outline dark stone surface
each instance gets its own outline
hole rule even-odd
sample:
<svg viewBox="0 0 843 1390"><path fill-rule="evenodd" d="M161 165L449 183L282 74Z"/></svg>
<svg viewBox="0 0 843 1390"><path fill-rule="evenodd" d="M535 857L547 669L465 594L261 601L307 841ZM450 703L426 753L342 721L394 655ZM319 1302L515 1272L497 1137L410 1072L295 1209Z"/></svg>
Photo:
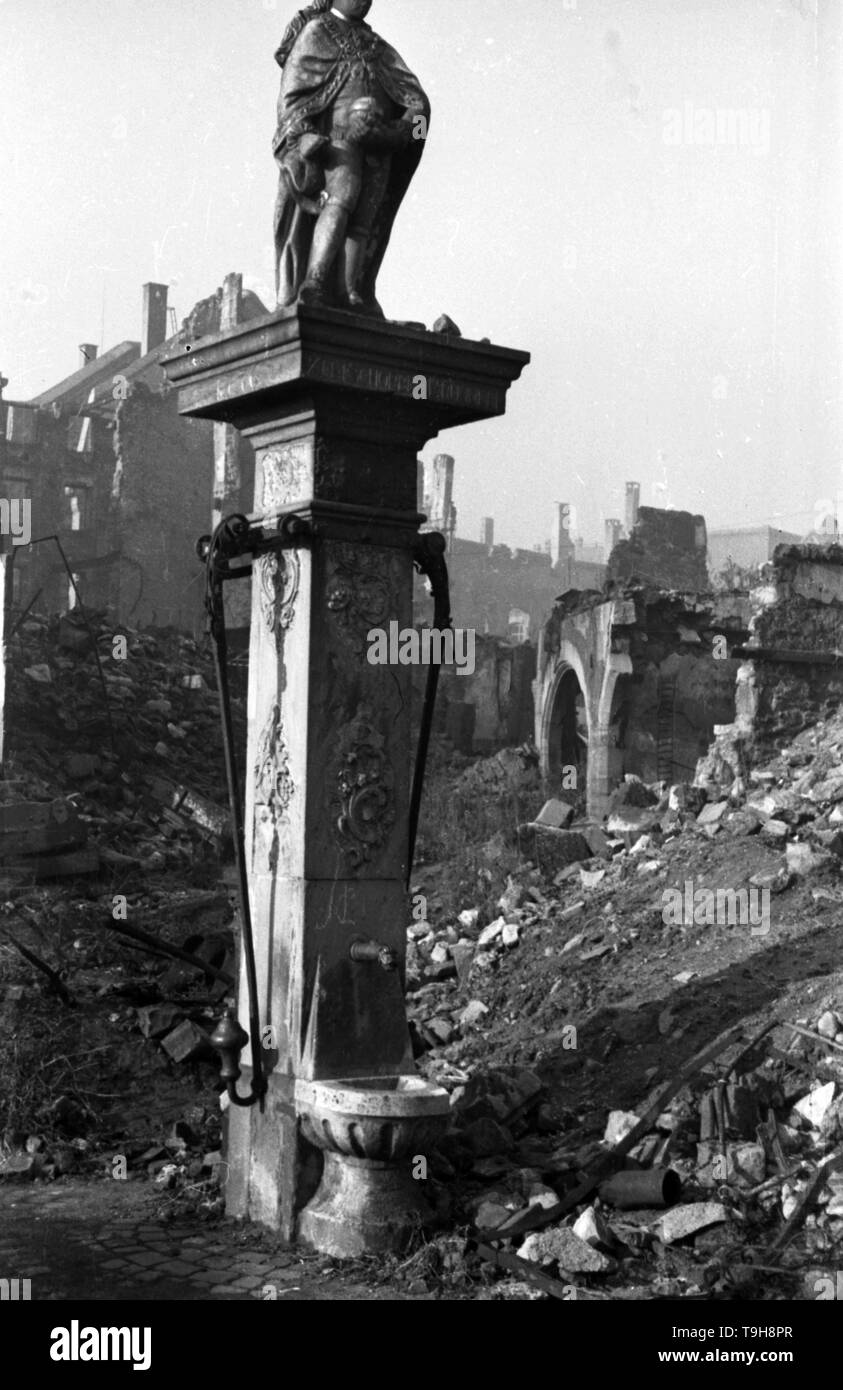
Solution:
<svg viewBox="0 0 843 1390"><path fill-rule="evenodd" d="M686 512L640 507L636 525L630 537L615 546L608 560L608 579L626 582L635 579L662 589L701 593L708 589L706 527L704 517Z"/></svg>

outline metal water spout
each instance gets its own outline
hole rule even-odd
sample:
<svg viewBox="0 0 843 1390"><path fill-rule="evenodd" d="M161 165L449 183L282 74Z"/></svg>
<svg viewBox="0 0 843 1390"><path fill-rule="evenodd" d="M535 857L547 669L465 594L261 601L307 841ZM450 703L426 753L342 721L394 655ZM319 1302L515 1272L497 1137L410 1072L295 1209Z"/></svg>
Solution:
<svg viewBox="0 0 843 1390"><path fill-rule="evenodd" d="M356 938L351 944L349 953L352 960L359 963L372 962L379 964L384 970L390 972L397 969L399 963L397 953L391 948L375 940L368 940L361 938Z"/></svg>

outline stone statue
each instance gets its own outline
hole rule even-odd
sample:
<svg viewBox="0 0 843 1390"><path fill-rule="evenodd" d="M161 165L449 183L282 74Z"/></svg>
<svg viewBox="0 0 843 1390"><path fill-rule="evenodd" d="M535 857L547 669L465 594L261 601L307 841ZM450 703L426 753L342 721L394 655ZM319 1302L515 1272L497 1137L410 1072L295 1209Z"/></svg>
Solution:
<svg viewBox="0 0 843 1390"><path fill-rule="evenodd" d="M293 19L275 56L282 70L278 128L272 148L280 166L280 184L275 213L276 283L279 307L295 304L326 305L384 317L375 295L376 281L396 215L423 152L431 109L426 94L398 54L364 22L373 0L316 0Z"/></svg>

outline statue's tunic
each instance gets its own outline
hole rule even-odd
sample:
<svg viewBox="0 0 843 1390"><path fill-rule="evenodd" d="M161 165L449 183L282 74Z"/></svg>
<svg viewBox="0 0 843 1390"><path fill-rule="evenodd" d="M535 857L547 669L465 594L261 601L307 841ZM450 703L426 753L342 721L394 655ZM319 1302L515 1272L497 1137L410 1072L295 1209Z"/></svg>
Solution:
<svg viewBox="0 0 843 1390"><path fill-rule="evenodd" d="M429 120L430 105L420 84L395 50L365 24L350 24L328 13L311 20L298 36L283 68L273 152L282 169L275 219L275 237L279 305L293 304L306 273L315 220L313 199L296 187L285 173L285 165L296 152L302 136L341 136L350 107L361 97L374 97L385 121L401 118L412 121L417 115ZM407 147L391 155L388 183L368 243L361 286L364 296L374 298L374 285L398 209L424 149L424 139L410 139Z"/></svg>

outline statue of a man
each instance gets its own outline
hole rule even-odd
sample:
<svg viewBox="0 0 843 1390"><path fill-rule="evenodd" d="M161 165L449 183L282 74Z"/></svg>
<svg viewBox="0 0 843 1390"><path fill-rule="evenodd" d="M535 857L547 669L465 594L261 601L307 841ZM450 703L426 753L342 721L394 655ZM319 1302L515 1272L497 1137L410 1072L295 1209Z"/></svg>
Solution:
<svg viewBox="0 0 843 1390"><path fill-rule="evenodd" d="M292 21L275 56L282 70L278 128L272 148L280 166L280 184L275 213L275 232L278 303L329 305L384 317L375 297L375 284L396 215L423 152L431 110L425 92L398 54L364 22L373 0L315 0Z"/></svg>

